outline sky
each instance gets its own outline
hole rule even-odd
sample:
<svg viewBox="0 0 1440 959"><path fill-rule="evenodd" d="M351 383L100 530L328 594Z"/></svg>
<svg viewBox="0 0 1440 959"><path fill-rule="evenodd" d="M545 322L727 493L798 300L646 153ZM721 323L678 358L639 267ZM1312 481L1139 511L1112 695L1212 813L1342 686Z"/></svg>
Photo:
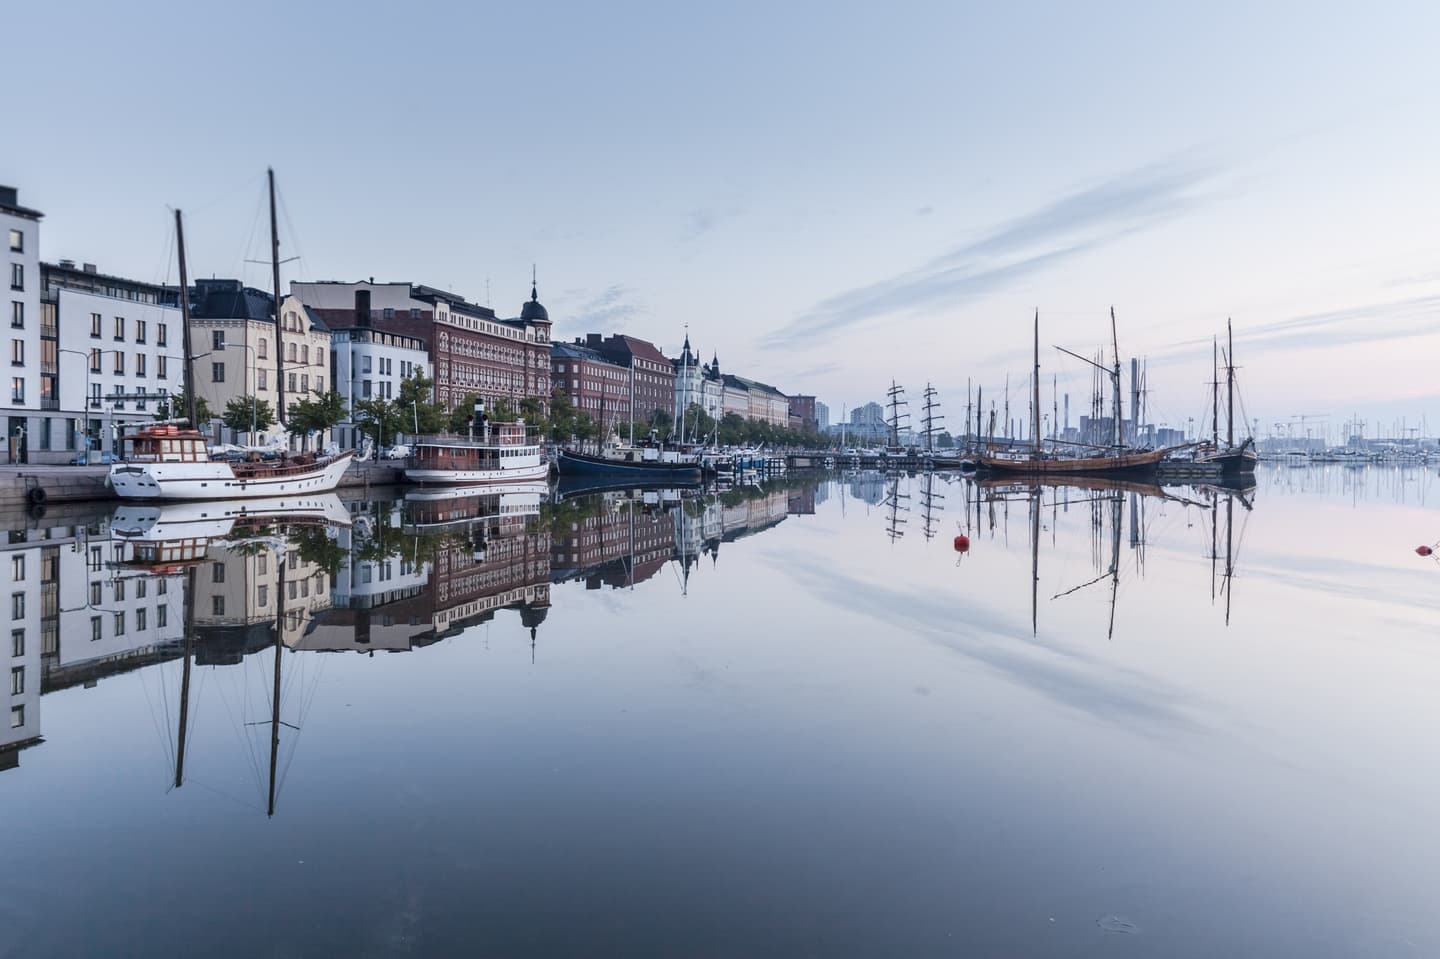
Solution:
<svg viewBox="0 0 1440 959"><path fill-rule="evenodd" d="M268 289L263 192L267 165L280 183L284 279L374 279L442 286L513 317L528 296L532 263L558 338L625 330L676 354L684 336L725 369L826 401L833 417L902 383L915 403L929 382L958 428L969 383L1000 399L1008 376L1013 417L1025 418L1034 316L1040 317L1042 408L1069 391L1073 412L1088 405L1090 373L1054 345L1088 355L1109 343L1113 307L1121 355L1145 359L1148 419L1177 428L1209 418L1211 341L1232 318L1244 418L1304 433L1364 420L1367 436L1416 425L1440 434L1440 392L1431 361L1440 345L1440 108L1440 5L1432 3L872 3L586 4L73 2L8 9L4 49L10 85L0 132L0 179L42 212L41 257L96 263L104 273L174 281L173 208L184 209L191 275L239 276Z"/></svg>

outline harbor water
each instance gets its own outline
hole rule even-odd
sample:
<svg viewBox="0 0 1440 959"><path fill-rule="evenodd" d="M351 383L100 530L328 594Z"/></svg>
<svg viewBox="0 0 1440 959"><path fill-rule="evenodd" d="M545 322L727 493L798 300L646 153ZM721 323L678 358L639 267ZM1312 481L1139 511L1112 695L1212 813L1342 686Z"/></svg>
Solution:
<svg viewBox="0 0 1440 959"><path fill-rule="evenodd" d="M0 728L0 956L1173 956L1440 956L1439 773L1431 760L1440 730L1439 565L1414 549L1440 539L1440 488L1434 468L1264 465L1253 487L986 484L958 475L830 473L725 490L517 490L320 503L240 516L198 506L58 508L9 533L0 570L10 595L5 727Z"/></svg>

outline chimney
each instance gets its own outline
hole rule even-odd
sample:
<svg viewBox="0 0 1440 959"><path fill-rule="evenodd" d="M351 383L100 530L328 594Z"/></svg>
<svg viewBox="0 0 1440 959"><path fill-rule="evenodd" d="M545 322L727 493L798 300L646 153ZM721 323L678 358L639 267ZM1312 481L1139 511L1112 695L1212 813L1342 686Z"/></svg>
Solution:
<svg viewBox="0 0 1440 959"><path fill-rule="evenodd" d="M371 324L371 292L367 289L356 289L355 294L355 326L369 328Z"/></svg>
<svg viewBox="0 0 1440 959"><path fill-rule="evenodd" d="M0 205L14 207L18 207L18 189L14 187L4 186L0 186Z"/></svg>
<svg viewBox="0 0 1440 959"><path fill-rule="evenodd" d="M93 274L97 273L96 265L92 263L84 263L82 267L84 273Z"/></svg>
<svg viewBox="0 0 1440 959"><path fill-rule="evenodd" d="M73 270L75 267L75 261L67 259L62 259L58 262L58 266L63 269Z"/></svg>
<svg viewBox="0 0 1440 959"><path fill-rule="evenodd" d="M589 333L586 337L586 344L589 348L596 349L601 347L603 340L602 334L596 333Z"/></svg>

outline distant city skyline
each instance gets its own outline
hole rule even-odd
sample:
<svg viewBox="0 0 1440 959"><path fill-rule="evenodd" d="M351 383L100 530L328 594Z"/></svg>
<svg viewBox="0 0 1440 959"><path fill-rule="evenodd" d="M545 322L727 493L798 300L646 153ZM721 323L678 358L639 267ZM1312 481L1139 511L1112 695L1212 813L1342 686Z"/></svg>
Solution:
<svg viewBox="0 0 1440 959"><path fill-rule="evenodd" d="M1052 345L1088 355L1110 343L1108 309L1116 308L1121 355L1147 358L1150 419L1180 430L1209 414L1210 342L1233 317L1245 420L1331 430L1358 418L1371 436L1412 427L1440 434L1440 394L1428 364L1440 342L1440 274L1434 230L1440 199L1431 168L1440 139L1428 102L1440 76L1430 41L1440 27L1440 8L1416 1L1350 10L1231 5L1184 13L1138 4L1100 11L1057 5L1035 11L909 3L877 13L736 5L721 11L356 4L342 19L326 8L284 8L284 70L217 70L254 55L252 16L161 2L126 8L79 0L58 29L51 11L33 4L10 11L9 69L45 92L10 102L0 180L45 214L42 258L79 260L139 281L175 281L170 207L185 209L192 276L231 276L268 289L261 190L266 165L279 176L286 280L410 279L446 288L512 316L528 297L532 263L560 341L590 332L631 332L676 356L687 328L700 355L788 393L815 394L835 413L881 395L893 378L916 395L933 382L950 423L960 420L967 382L1026 402L1033 314L1039 309L1044 405L1054 389L1088 397L1091 373ZM354 69L357 50L424 62L415 70Z"/></svg>

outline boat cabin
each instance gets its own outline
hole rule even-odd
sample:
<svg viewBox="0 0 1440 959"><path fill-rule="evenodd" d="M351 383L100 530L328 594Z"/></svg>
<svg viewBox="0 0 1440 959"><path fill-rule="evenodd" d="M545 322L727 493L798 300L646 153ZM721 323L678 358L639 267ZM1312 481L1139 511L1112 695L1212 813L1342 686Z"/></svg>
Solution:
<svg viewBox="0 0 1440 959"><path fill-rule="evenodd" d="M525 425L521 423L487 423L481 436L474 438L444 434L420 437L415 441L410 459L410 468L437 470L504 470L530 465L539 452L538 444L527 440ZM529 457L533 459L521 462L518 457Z"/></svg>
<svg viewBox="0 0 1440 959"><path fill-rule="evenodd" d="M173 425L164 425L141 428L138 432L123 437L122 444L128 444L128 450L124 458L131 462L205 463L210 461L206 435L196 430L182 430Z"/></svg>

